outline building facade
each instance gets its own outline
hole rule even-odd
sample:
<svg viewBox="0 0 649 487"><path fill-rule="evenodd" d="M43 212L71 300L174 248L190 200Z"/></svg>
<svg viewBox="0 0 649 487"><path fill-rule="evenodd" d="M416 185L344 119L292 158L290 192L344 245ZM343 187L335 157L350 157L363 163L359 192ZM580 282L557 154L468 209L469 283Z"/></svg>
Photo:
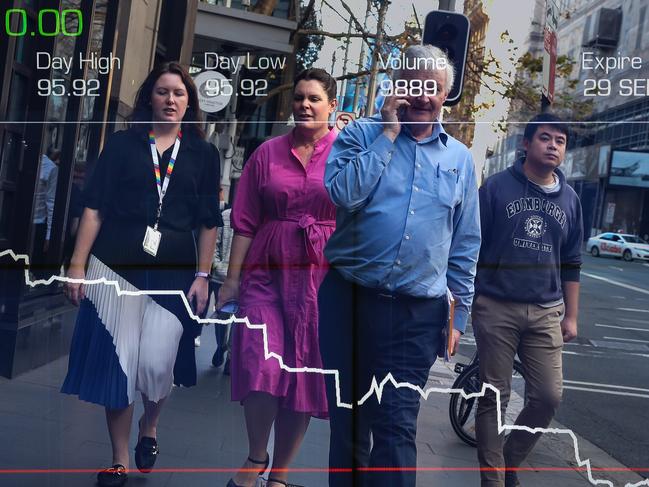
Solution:
<svg viewBox="0 0 649 487"><path fill-rule="evenodd" d="M71 255L82 208L81 191L107 136L126 126L140 84L155 65L167 61L179 61L195 75L212 70L225 72L234 89L226 109L207 114L206 127L211 142L220 148L224 189L235 185L247 155L274 132L278 124L270 122L289 118L290 89L272 97L274 89L292 79L295 67L292 37L299 12L293 0L258 0L254 7L244 0L209 1L187 0L14 0L0 4L0 16L9 20L0 61L0 249L0 367L1 376L10 377L67 354L77 310L65 300L62 283L32 286L26 284L26 275L32 281L61 274ZM205 65L206 53L241 62L238 72ZM30 266L15 258L16 254L29 256Z"/></svg>
<svg viewBox="0 0 649 487"><path fill-rule="evenodd" d="M475 131L475 114L473 110L475 103L476 97L480 91L481 85L479 74L481 72L485 54L485 41L489 18L485 11L482 0L464 0L464 14L469 18L470 24L469 51L465 71L464 81L461 101L456 106L452 107L449 113L445 118L445 129L454 137L462 142L468 147L472 147Z"/></svg>
<svg viewBox="0 0 649 487"><path fill-rule="evenodd" d="M558 26L558 56L566 56L573 61L573 71L570 77L577 80L577 87L570 87L565 80L557 80L556 92L569 90L576 100L592 103L592 112L584 122L574 124L575 132L563 168L568 180L580 196L584 212L585 237L604 231L620 231L649 236L649 165L646 161L649 153L649 62L649 38L646 27L648 22L649 0L564 0L558 3L562 13ZM487 163L485 177L509 166L522 141L519 134L499 143Z"/></svg>
<svg viewBox="0 0 649 487"><path fill-rule="evenodd" d="M622 231L643 236L649 234L649 165L646 161L649 154L649 91L647 87L649 75L649 37L646 32L649 4L648 0L575 0L565 2L566 11L558 32L559 38L558 54L567 56L575 61L573 73L579 81L575 94L578 99L593 101L593 113L584 125L579 127L574 149L575 159L579 159L579 153L592 152L592 157L587 158L581 168L570 164L566 169L566 174L580 196L584 207L584 227L593 234L603 231ZM610 67L604 69L598 64L602 60Z"/></svg>
<svg viewBox="0 0 649 487"><path fill-rule="evenodd" d="M64 298L61 283L31 287L26 284L25 271L31 280L44 279L61 272L62 264L70 257L79 216L80 194L86 172L90 171L107 135L123 126L133 104L136 89L157 61L190 59L196 1L33 0L2 2L0 16L4 19L11 8L8 26L12 35L4 31L0 61L2 80L0 86L0 245L2 272L0 276L0 375L10 377L67 354L76 311ZM161 32L160 28L171 20L180 27L177 32ZM9 251L30 257L31 267L9 255Z"/></svg>

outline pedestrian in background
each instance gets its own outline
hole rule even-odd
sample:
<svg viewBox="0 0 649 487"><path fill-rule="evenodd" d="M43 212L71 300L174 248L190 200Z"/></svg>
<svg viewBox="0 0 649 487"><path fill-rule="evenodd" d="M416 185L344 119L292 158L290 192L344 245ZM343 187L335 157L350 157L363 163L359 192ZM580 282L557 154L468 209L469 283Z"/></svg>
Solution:
<svg viewBox="0 0 649 487"><path fill-rule="evenodd" d="M107 141L85 191L85 204L67 277L79 280L104 278L117 283L121 290L183 290L196 315L205 311L208 295L208 279L216 238L216 226L221 224L217 196L220 167L217 149L203 140L196 86L185 69L174 62L162 64L150 73L138 91L130 129L113 134ZM189 315L180 296L156 295L119 295L113 286L102 284L88 285L70 282L65 285L68 298L80 307L71 347L68 372L61 391L105 407L107 423L113 451L112 467L100 472L97 479L100 486L121 486L126 482L129 463L128 443L136 394L141 393L145 413L138 421L139 431L134 461L140 471L149 472L158 457L157 428L162 406L171 390L173 381L189 387L197 382L193 342L198 325ZM193 241L196 230L199 242Z"/></svg>
<svg viewBox="0 0 649 487"><path fill-rule="evenodd" d="M41 158L36 189L34 195L33 228L33 248L30 263L32 273L36 279L48 279L53 275L58 273L57 265L52 262L48 262L48 255L54 212L55 201L61 152L53 147L49 147L46 152Z"/></svg>
<svg viewBox="0 0 649 487"><path fill-rule="evenodd" d="M336 81L323 69L307 69L294 79L293 112L296 125L291 132L263 143L247 161L238 188L231 215L234 234L227 277L220 290L217 308L233 300L240 302L239 317L245 317L253 324L265 324L269 352L281 355L284 366L322 368L318 345L318 321L317 290L328 268L322 249L334 229L335 209L323 184L326 159L337 134L327 123L336 108ZM239 324L233 330L231 367L232 381L232 400L243 402L249 445L249 457L227 486L252 487L258 478L267 469L269 458L266 451L271 428L275 431L273 462L268 481L268 487L286 486L287 471L301 444L311 417L327 418L327 404L323 374L317 373L293 373L282 369L277 359L264 357L264 333Z"/></svg>
<svg viewBox="0 0 649 487"><path fill-rule="evenodd" d="M210 282L210 293L217 297L221 286L227 277L227 271L230 257L233 235L233 231L230 222L231 206L224 201L223 194L223 189L221 189L219 194L220 202L220 207L223 223L223 227L219 228L216 248L212 265L212 278ZM229 348L229 337L231 325L223 325L215 324L216 349L211 360L213 366L217 368L225 363L224 370L224 375L229 375L229 358L226 360Z"/></svg>
<svg viewBox="0 0 649 487"><path fill-rule="evenodd" d="M569 136L567 127L561 119L548 113L536 116L527 124L524 134L525 156L507 169L487 179L479 191L482 234L482 243L476 280L476 298L472 310L473 325L479 357L481 380L494 386L500 391L502 422L510 395L514 358L517 353L524 368L526 383L526 404L516 420L516 425L534 428L547 428L560 404L562 389L562 345L576 337L583 228L580 201L559 168L564 159ZM476 434L482 487L514 487L519 484L515 470L503 470L519 468L541 435L517 430L510 432L503 444L503 434L499 434L496 397L494 391L489 390L479 399L476 417Z"/></svg>
<svg viewBox="0 0 649 487"><path fill-rule="evenodd" d="M478 202L474 165L468 148L447 134L439 121L442 106L453 85L454 71L451 63L441 49L427 45L409 47L405 53L408 65L420 68L396 71L393 82L405 96L387 96L380 115L348 124L334 144L327 165L324 184L338 209L336 229L324 252L332 267L320 288L320 348L325 368L339 370L339 384L331 374L326 377L330 415L331 435L329 457L329 486L384 486L415 487L417 456L415 439L420 393L408 388L384 387L380 401L373 395L360 407L357 402L367 394L374 378L380 382L390 373L396 381L424 387L442 341L448 314L447 286L456 297L454 348L464 331L473 295L473 281L480 242ZM338 399L354 406L350 409L338 406ZM380 471L361 471L377 467Z"/></svg>

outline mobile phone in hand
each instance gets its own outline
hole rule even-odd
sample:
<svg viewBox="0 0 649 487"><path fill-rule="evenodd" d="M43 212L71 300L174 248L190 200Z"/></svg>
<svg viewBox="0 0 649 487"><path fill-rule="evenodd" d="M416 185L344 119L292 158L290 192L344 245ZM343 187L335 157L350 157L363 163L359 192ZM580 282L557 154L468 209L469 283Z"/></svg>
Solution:
<svg viewBox="0 0 649 487"><path fill-rule="evenodd" d="M397 111L397 117L399 121L402 121L405 116L405 112L407 108L406 106L400 106Z"/></svg>

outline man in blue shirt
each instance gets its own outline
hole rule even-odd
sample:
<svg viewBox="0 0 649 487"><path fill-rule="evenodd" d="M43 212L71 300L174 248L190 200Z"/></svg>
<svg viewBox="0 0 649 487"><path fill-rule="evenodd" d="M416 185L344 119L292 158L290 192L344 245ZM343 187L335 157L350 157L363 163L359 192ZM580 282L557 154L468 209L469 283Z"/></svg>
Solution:
<svg viewBox="0 0 649 487"><path fill-rule="evenodd" d="M390 373L396 382L423 388L442 342L442 332L448 316L447 286L456 298L454 348L465 328L473 293L473 282L480 243L479 211L474 165L468 148L447 134L437 119L454 80L453 66L442 51L431 46L413 46L407 50L400 69L394 73L394 96L387 96L380 115L352 123L341 132L332 149L325 173L325 186L338 209L337 227L324 252L332 267L320 288L319 297L321 355L326 369L339 369L339 384L333 376L326 376L331 428L330 453L330 486L415 486L416 449L415 440L420 394L411 387L397 387L388 382L378 394L369 394L374 378L378 384ZM352 408L339 406L338 397L342 403L353 404Z"/></svg>

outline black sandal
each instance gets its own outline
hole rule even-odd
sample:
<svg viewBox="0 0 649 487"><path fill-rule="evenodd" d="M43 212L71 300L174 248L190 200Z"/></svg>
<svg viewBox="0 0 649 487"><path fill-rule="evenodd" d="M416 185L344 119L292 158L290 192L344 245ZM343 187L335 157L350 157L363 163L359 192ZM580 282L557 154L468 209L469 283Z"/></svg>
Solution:
<svg viewBox="0 0 649 487"><path fill-rule="evenodd" d="M260 476L264 474L267 469L269 465L270 459L268 452L265 461L259 461L249 457L247 459L248 462L258 465L263 465L263 469L260 470L258 474ZM227 487L242 487L235 483L231 477L226 486Z"/></svg>
<svg viewBox="0 0 649 487"><path fill-rule="evenodd" d="M139 471L145 473L150 473L157 459L159 453L159 449L156 438L143 436L139 439L135 449L135 462ZM138 426L141 427L140 422L138 420Z"/></svg>
<svg viewBox="0 0 649 487"><path fill-rule="evenodd" d="M268 478L266 482L267 482L267 485L272 482L281 484L286 487L305 487L300 485L290 483L286 481L280 480L281 479Z"/></svg>
<svg viewBox="0 0 649 487"><path fill-rule="evenodd" d="M121 487L126 483L128 479L128 475L124 466L120 464L116 464L109 468L98 472L97 477L97 482L100 487Z"/></svg>

